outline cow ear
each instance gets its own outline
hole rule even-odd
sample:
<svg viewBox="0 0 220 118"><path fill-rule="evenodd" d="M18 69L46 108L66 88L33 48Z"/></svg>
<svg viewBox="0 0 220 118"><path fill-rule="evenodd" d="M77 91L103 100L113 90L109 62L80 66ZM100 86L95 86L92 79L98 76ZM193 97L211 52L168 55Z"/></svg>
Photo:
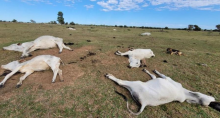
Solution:
<svg viewBox="0 0 220 118"><path fill-rule="evenodd" d="M17 62L21 63L27 61L24 59L22 59Z"/></svg>
<svg viewBox="0 0 220 118"><path fill-rule="evenodd" d="M17 43L17 45L21 45L21 43Z"/></svg>

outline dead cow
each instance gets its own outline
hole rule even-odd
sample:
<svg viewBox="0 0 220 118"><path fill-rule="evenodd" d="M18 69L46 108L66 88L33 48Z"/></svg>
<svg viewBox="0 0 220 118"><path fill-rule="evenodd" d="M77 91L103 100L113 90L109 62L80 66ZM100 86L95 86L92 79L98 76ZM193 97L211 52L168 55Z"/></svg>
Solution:
<svg viewBox="0 0 220 118"><path fill-rule="evenodd" d="M141 66L139 65L144 66L146 66L146 63L145 58L148 58L155 57L155 56L152 50L150 49L128 49L130 50L124 53L120 52L121 51L116 51L115 54L118 55L122 56L127 55L128 55L129 59L129 64L130 62L129 66L130 68L134 67L138 67L137 68Z"/></svg>
<svg viewBox="0 0 220 118"><path fill-rule="evenodd" d="M167 48L167 53L172 55L175 54L181 56L182 54L183 53L178 50L170 48Z"/></svg>
<svg viewBox="0 0 220 118"><path fill-rule="evenodd" d="M150 73L145 68L144 71L145 72L151 76L152 80L146 81L148 82L134 81L127 81L118 79L112 75L107 73L106 77L110 79L120 85L128 89L132 96L135 101L141 105L139 112L135 113L130 110L129 107L128 102L125 96L120 93L119 94L123 96L127 102L127 108L129 112L135 115L139 115L144 109L147 106L156 106L160 105L174 101L178 101L182 103L182 102L186 101L189 103L194 103L199 104L205 106L209 106L219 111L220 111L220 104L219 102L215 102L215 98L212 97L201 93L199 92L193 92L184 88L183 88L181 84L162 74L155 70L154 73L155 73L161 77L162 78L156 78L156 76Z"/></svg>
<svg viewBox="0 0 220 118"><path fill-rule="evenodd" d="M20 80L17 84L17 87L20 87L22 85L22 81L26 79L25 78L31 74L36 71L40 71L47 70L51 68L54 74L53 73L52 83L54 83L56 79L57 74L59 74L60 80L63 81L64 81L62 75L62 70L59 69L60 64L62 61L61 59L55 56L47 55L40 55L28 61L23 62L19 61L21 62L17 61L19 60L11 62L5 65L2 65L1 68L8 70L9 70L12 72L7 75L6 76L0 84L0 87L3 87L6 81L13 75L17 72L25 73L25 75L21 77L20 76Z"/></svg>
<svg viewBox="0 0 220 118"><path fill-rule="evenodd" d="M42 36L38 38L33 41L27 42L20 44L21 43L15 44L13 44L9 46L5 47L2 48L5 50L10 50L22 52L22 56L20 57L25 57L30 55L29 53L38 49L46 49L53 48L57 46L58 46L59 50L59 53L61 53L63 49L64 48L72 51L72 49L64 45L63 40L64 39L52 36Z"/></svg>

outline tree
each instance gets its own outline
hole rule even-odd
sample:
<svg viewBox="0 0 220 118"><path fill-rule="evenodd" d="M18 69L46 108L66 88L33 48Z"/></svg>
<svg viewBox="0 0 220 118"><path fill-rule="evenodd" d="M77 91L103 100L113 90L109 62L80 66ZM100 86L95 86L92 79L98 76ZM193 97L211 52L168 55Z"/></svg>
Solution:
<svg viewBox="0 0 220 118"><path fill-rule="evenodd" d="M198 25L194 25L194 31L201 31L201 29Z"/></svg>
<svg viewBox="0 0 220 118"><path fill-rule="evenodd" d="M15 19L13 19L12 22L17 22L17 20Z"/></svg>
<svg viewBox="0 0 220 118"><path fill-rule="evenodd" d="M168 29L168 27L165 27L165 29Z"/></svg>
<svg viewBox="0 0 220 118"><path fill-rule="evenodd" d="M75 23L73 22L68 23L71 25L75 25Z"/></svg>
<svg viewBox="0 0 220 118"><path fill-rule="evenodd" d="M188 30L193 30L193 27L195 26L191 25L188 25Z"/></svg>
<svg viewBox="0 0 220 118"><path fill-rule="evenodd" d="M217 25L216 26L216 27L219 31L219 35L220 33L220 24L219 24Z"/></svg>
<svg viewBox="0 0 220 118"><path fill-rule="evenodd" d="M61 24L62 24L66 23L64 21L63 14L60 10L58 13L57 21Z"/></svg>
<svg viewBox="0 0 220 118"><path fill-rule="evenodd" d="M30 21L31 23L35 23L37 22L31 19Z"/></svg>

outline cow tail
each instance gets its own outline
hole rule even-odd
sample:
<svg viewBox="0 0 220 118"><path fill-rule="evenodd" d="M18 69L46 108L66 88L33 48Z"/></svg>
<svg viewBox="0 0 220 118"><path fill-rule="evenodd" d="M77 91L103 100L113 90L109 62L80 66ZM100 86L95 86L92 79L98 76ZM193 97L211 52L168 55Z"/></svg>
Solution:
<svg viewBox="0 0 220 118"><path fill-rule="evenodd" d="M117 91L115 91L117 94L123 97L127 104L127 108L130 113L134 115L140 115L138 114L142 113L143 109L144 111L145 106L141 106L140 110L136 113L135 113L131 110L129 108L129 104L127 99L126 96L121 93L120 93Z"/></svg>

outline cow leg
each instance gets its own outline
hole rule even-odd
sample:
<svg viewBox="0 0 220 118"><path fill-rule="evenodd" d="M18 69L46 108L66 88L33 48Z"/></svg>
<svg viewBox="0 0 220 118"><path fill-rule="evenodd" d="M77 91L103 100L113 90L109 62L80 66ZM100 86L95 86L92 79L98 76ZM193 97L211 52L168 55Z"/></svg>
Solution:
<svg viewBox="0 0 220 118"><path fill-rule="evenodd" d="M129 55L129 51L128 51L124 53L120 52L121 51L116 51L115 54L118 55L122 56L127 55Z"/></svg>
<svg viewBox="0 0 220 118"><path fill-rule="evenodd" d="M53 71L54 75L53 73L52 83L55 83L56 77L58 73L59 70L58 69L54 69Z"/></svg>
<svg viewBox="0 0 220 118"><path fill-rule="evenodd" d="M60 78L60 81L63 82L64 80L62 74L62 70L59 69L58 73Z"/></svg>
<svg viewBox="0 0 220 118"><path fill-rule="evenodd" d="M24 76L20 77L20 81L18 82L16 87L18 88L22 85L22 81L26 79L26 77L33 73L35 71L30 71L26 72Z"/></svg>
<svg viewBox="0 0 220 118"><path fill-rule="evenodd" d="M23 51L21 58L22 57L28 57L29 55L29 49L31 48L25 48Z"/></svg>
<svg viewBox="0 0 220 118"><path fill-rule="evenodd" d="M30 48L27 52L29 54L31 52L35 51L36 49L34 46Z"/></svg>
<svg viewBox="0 0 220 118"><path fill-rule="evenodd" d="M29 53L37 49L33 46L35 45L31 45L27 47L25 47L25 50L24 48L23 52L21 57L25 57L29 56Z"/></svg>
<svg viewBox="0 0 220 118"><path fill-rule="evenodd" d="M169 53L172 55L173 55L173 52Z"/></svg>
<svg viewBox="0 0 220 118"><path fill-rule="evenodd" d="M168 78L166 77L168 76L166 76L163 74L162 74L156 70L153 71L153 72L158 75L164 79Z"/></svg>
<svg viewBox="0 0 220 118"><path fill-rule="evenodd" d="M63 49L63 44L62 46L61 42L57 43L57 44L59 48L59 53L61 53Z"/></svg>
<svg viewBox="0 0 220 118"><path fill-rule="evenodd" d="M56 77L58 73L58 71L61 75L62 71L59 72L60 68L59 70L60 62L59 62L55 64L49 64L49 65L51 68L54 74L53 75L52 83L54 83L56 79ZM62 78L61 77L61 79L62 79Z"/></svg>
<svg viewBox="0 0 220 118"><path fill-rule="evenodd" d="M152 79L156 79L156 76L150 73L148 70L144 69L142 70L147 73Z"/></svg>
<svg viewBox="0 0 220 118"><path fill-rule="evenodd" d="M18 70L22 67L18 67L16 68L12 71L12 72L5 76L5 77L0 84L0 88L2 88L3 87L5 82L13 75L18 71L20 71Z"/></svg>
<svg viewBox="0 0 220 118"><path fill-rule="evenodd" d="M142 64L141 62L141 67L147 67L146 64L146 60L144 59L141 60Z"/></svg>
<svg viewBox="0 0 220 118"><path fill-rule="evenodd" d="M118 79L111 74L106 74L105 76L115 82L121 86L125 87L125 88L129 89L132 84L132 82L128 81L126 81Z"/></svg>
<svg viewBox="0 0 220 118"><path fill-rule="evenodd" d="M72 51L74 50L68 47L63 44L62 45L64 46L62 47L71 51Z"/></svg>

